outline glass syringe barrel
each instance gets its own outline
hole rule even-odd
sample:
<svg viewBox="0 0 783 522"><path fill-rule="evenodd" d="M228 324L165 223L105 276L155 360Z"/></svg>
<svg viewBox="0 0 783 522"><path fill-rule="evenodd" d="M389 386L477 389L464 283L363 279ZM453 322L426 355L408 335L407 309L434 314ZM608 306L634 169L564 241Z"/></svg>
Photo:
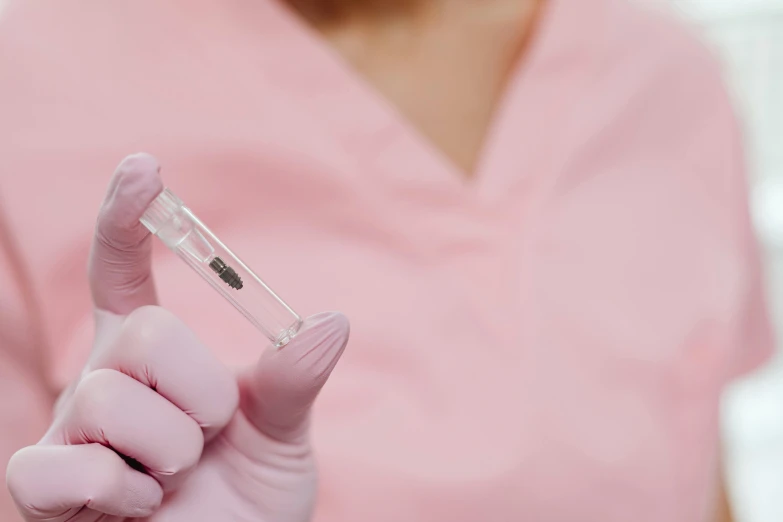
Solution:
<svg viewBox="0 0 783 522"><path fill-rule="evenodd" d="M212 233L174 193L166 188L154 199L140 219L141 223L163 242L224 297L268 338L278 347L284 346L300 330L302 319Z"/></svg>

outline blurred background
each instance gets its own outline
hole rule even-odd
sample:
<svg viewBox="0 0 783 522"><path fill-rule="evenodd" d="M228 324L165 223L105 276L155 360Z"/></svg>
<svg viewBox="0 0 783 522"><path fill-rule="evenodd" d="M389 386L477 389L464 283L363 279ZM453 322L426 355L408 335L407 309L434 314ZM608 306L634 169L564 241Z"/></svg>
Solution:
<svg viewBox="0 0 783 522"><path fill-rule="evenodd" d="M783 339L783 0L634 0L675 11L699 32L723 59L727 76L745 123L753 187L753 211L758 233L765 247L769 300L776 325L780 346ZM764 369L734 385L724 400L724 428L728 450L729 484L738 522L783 522L783 350L779 350L779 355ZM0 17L5 1L0 0Z"/></svg>

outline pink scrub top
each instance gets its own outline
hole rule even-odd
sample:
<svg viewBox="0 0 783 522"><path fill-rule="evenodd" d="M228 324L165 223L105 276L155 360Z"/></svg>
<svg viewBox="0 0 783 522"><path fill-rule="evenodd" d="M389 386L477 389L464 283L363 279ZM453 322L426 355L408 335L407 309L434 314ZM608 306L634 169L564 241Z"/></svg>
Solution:
<svg viewBox="0 0 783 522"><path fill-rule="evenodd" d="M719 397L729 379L762 363L772 346L761 290L759 258L748 218L746 181L738 128L716 64L701 46L673 22L617 0L551 0L532 49L519 66L493 124L475 176L467 179L297 18L272 0L114 1L40 0L10 3L0 24L0 188L5 235L2 307L5 337L37 339L46 356L35 362L58 387L76 375L90 348L92 320L85 270L93 224L111 172L126 154L144 150L161 159L165 183L302 315L337 308L352 319L351 343L316 407L314 440L322 473L316 522L666 522L703 520L711 502L719 450ZM162 303L182 317L230 366L253 362L266 340L172 253L158 247L154 265Z"/></svg>

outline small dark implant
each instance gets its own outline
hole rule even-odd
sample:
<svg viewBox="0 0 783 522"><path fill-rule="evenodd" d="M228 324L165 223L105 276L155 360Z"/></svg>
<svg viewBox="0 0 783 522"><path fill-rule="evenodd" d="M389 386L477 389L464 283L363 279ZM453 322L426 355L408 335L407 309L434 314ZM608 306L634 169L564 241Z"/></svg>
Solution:
<svg viewBox="0 0 783 522"><path fill-rule="evenodd" d="M243 285L241 278L234 269L229 266L219 257L215 257L209 264L210 268L226 283L232 288L239 290L242 289Z"/></svg>

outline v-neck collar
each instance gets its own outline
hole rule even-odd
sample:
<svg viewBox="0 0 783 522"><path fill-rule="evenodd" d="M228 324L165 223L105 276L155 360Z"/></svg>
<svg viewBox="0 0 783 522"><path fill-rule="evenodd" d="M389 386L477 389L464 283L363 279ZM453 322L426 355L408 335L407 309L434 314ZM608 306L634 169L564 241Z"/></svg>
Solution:
<svg viewBox="0 0 783 522"><path fill-rule="evenodd" d="M258 23L257 33L272 47L279 40L279 60L274 60L276 81L284 82L289 92L302 91L301 104L324 123L328 131L369 172L381 169L384 183L402 185L407 192L418 189L430 192L446 192L459 197L488 202L502 197L513 183L532 174L525 169L555 135L539 132L535 127L540 124L548 129L566 115L563 110L577 97L578 74L584 73L583 67L574 66L573 58L584 57L590 18L594 18L595 2L584 0L548 0L527 50L513 69L486 134L473 175L468 177L441 149L425 136L336 51L327 40L279 0L237 0L245 14L256 12L247 23ZM555 78L562 83L559 94L569 99L558 100L547 89ZM547 81L541 83L542 72Z"/></svg>

